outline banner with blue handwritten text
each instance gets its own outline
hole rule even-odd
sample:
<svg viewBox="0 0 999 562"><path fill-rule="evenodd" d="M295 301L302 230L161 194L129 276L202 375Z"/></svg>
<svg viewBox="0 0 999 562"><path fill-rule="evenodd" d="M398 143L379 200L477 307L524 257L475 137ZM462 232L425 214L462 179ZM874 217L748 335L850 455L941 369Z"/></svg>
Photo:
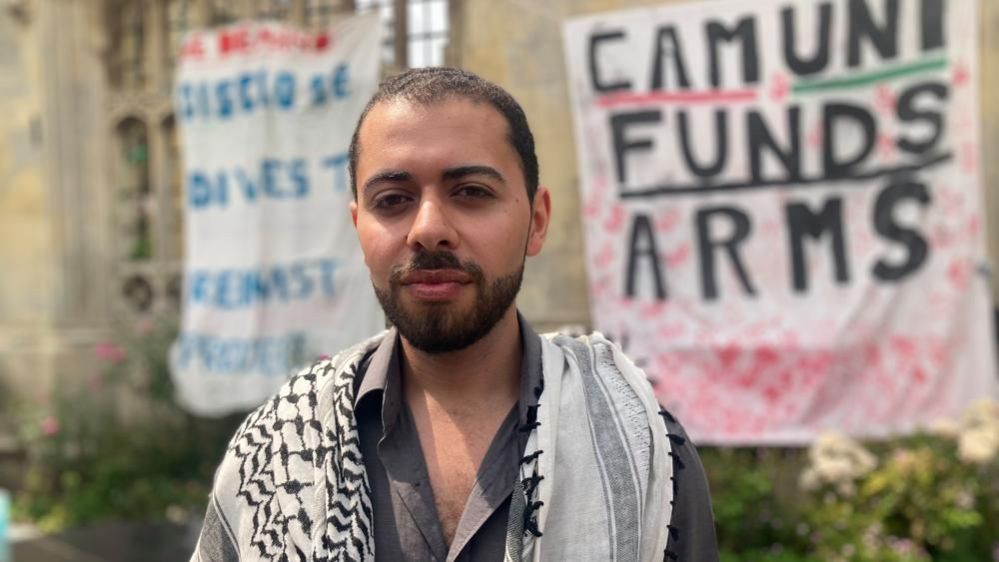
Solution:
<svg viewBox="0 0 999 562"><path fill-rule="evenodd" d="M975 399L999 396L984 243L978 85L978 5L973 0L728 0L687 3L589 15L566 22L564 38L577 147L593 323L618 342L654 379L658 395L699 441L726 444L801 444L830 429L868 438L904 433L958 415Z"/></svg>
<svg viewBox="0 0 999 562"><path fill-rule="evenodd" d="M376 15L348 19L317 34L276 22L250 22L188 34L182 47L175 86L175 111L181 137L185 188L186 247L182 330L171 351L171 365L180 400L194 413L213 416L255 407L276 391L293 369L319 357L336 352L380 330L385 324L373 292L349 213L351 197L347 153L353 128L379 77L380 28Z"/></svg>

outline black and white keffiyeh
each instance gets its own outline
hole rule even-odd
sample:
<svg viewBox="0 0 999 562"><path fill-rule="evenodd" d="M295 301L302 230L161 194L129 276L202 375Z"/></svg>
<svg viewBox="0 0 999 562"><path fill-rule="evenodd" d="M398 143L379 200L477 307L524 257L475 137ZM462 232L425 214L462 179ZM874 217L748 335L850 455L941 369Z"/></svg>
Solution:
<svg viewBox="0 0 999 562"><path fill-rule="evenodd" d="M505 560L594 560L645 561L665 559L674 490L672 452L664 420L645 375L612 343L599 334L578 338L552 334L542 336L543 385L535 391L539 402L528 409L528 441L511 503ZM369 561L375 559L370 489L360 452L357 425L353 412L355 381L362 359L380 344L384 333L302 371L287 382L278 394L249 416L236 433L217 472L208 513L192 562L267 561Z"/></svg>

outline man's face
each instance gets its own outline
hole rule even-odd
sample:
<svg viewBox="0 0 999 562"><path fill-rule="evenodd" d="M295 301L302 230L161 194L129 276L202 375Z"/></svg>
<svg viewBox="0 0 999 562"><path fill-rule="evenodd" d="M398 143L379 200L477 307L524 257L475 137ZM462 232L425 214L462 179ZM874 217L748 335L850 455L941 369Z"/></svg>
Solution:
<svg viewBox="0 0 999 562"><path fill-rule="evenodd" d="M519 289L525 256L540 253L547 227L551 200L546 189L539 187L533 206L528 199L519 158L507 139L508 126L502 114L488 104L457 97L426 106L399 100L377 104L368 114L360 130L356 176L358 200L350 206L375 291L389 320L414 347L433 354L463 349L487 334L504 315L515 314L512 304Z"/></svg>

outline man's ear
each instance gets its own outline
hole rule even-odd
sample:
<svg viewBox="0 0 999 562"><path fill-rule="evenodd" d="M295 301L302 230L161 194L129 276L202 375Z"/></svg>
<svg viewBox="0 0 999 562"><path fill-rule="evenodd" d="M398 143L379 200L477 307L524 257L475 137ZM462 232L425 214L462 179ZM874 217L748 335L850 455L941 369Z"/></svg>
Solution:
<svg viewBox="0 0 999 562"><path fill-rule="evenodd" d="M531 222L526 254L529 256L534 256L540 253L546 238L551 212L551 199L549 190L543 186L539 186L535 194L532 206Z"/></svg>
<svg viewBox="0 0 999 562"><path fill-rule="evenodd" d="M352 200L349 206L352 219L354 225L356 230L357 224L357 210L358 208L356 200Z"/></svg>

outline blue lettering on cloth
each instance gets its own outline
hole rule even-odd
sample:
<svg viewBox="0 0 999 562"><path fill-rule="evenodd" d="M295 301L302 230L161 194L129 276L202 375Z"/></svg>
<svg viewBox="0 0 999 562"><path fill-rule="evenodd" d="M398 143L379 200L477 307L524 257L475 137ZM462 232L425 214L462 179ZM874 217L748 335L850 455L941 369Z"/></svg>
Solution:
<svg viewBox="0 0 999 562"><path fill-rule="evenodd" d="M180 82L175 93L175 104L179 118L183 122L216 120L225 121L241 116L246 116L262 110L272 109L282 112L288 112L297 108L299 98L307 98L306 102L314 106L345 100L350 96L350 66L341 62L330 71L306 76L300 84L299 76L289 70L280 70L272 73L264 69L239 73L210 80L186 81Z"/></svg>
<svg viewBox="0 0 999 562"><path fill-rule="evenodd" d="M175 353L176 366L180 369L187 369L193 366L200 366L210 372L225 375L252 374L262 374L268 376L278 376L287 375L290 370L305 363L308 358L306 347L307 338L305 333L293 332L281 336L253 338L227 338L205 334L185 332L178 337Z"/></svg>
<svg viewBox="0 0 999 562"><path fill-rule="evenodd" d="M322 165L325 169L333 171L333 184L335 192L346 192L348 183L348 167L349 160L348 155L346 153L330 156L322 160Z"/></svg>
<svg viewBox="0 0 999 562"><path fill-rule="evenodd" d="M275 303L282 304L295 301L305 301L318 297L329 300L334 297L336 287L334 277L340 263L334 258L323 258L269 266L265 268L243 269L222 269L218 270L196 269L188 271L185 277L185 300L187 306L202 306L228 310L241 309Z"/></svg>
<svg viewBox="0 0 999 562"><path fill-rule="evenodd" d="M189 210L196 211L212 208L224 209L237 199L251 204L266 200L299 200L307 198L313 192L308 163L305 158L293 158L285 160L273 158L262 158L256 166L247 167L235 166L230 169L211 171L192 169L187 171L186 178L187 201ZM334 193L346 193L348 183L348 158L346 152L321 158L319 162L323 175L330 174L331 180L320 178L318 184L322 186L332 184Z"/></svg>

